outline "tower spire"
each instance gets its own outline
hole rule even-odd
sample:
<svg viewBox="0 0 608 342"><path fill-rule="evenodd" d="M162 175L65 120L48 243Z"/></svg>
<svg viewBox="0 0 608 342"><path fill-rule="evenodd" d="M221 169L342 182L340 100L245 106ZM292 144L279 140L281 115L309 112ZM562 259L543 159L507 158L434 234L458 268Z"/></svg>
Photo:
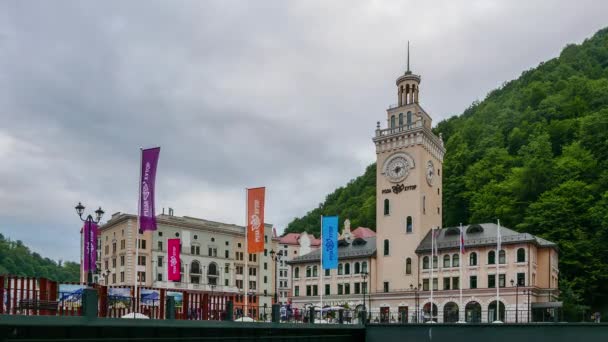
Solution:
<svg viewBox="0 0 608 342"><path fill-rule="evenodd" d="M409 46L409 41L408 39L407 48L407 68L406 73L412 72L410 70L410 69Z"/></svg>

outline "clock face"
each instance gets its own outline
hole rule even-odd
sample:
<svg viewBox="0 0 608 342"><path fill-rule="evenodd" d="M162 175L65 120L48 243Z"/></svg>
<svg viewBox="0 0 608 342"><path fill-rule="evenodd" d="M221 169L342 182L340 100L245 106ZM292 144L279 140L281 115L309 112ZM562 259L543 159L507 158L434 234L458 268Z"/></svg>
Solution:
<svg viewBox="0 0 608 342"><path fill-rule="evenodd" d="M410 166L409 161L402 157L396 157L391 160L387 166L386 173L389 178L392 182L398 182L406 178L409 172Z"/></svg>
<svg viewBox="0 0 608 342"><path fill-rule="evenodd" d="M431 186L433 185L434 175L435 172L433 162L429 160L427 163L427 167L426 174L427 183Z"/></svg>

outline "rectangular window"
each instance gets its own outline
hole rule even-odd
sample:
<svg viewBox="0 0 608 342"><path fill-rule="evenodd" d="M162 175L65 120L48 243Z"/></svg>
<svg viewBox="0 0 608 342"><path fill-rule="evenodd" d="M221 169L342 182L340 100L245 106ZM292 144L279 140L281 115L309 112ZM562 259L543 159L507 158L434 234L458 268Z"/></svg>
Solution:
<svg viewBox="0 0 608 342"><path fill-rule="evenodd" d="M390 251L389 250L390 248L389 241L390 240L386 239L384 241L384 256L388 256Z"/></svg>
<svg viewBox="0 0 608 342"><path fill-rule="evenodd" d="M112 258L112 267L115 268L116 268L116 258Z"/></svg>
<svg viewBox="0 0 608 342"><path fill-rule="evenodd" d="M343 284L338 284L338 295L342 295L343 293Z"/></svg>
<svg viewBox="0 0 608 342"><path fill-rule="evenodd" d="M433 290L436 291L438 290L438 278L434 278L433 281Z"/></svg>
<svg viewBox="0 0 608 342"><path fill-rule="evenodd" d="M224 283L226 283L223 285L228 286L229 286L229 279L225 279Z"/></svg>
<svg viewBox="0 0 608 342"><path fill-rule="evenodd" d="M345 285L344 283L344 293L345 295L349 295L350 293L350 283L346 283Z"/></svg>
<svg viewBox="0 0 608 342"><path fill-rule="evenodd" d="M163 280L162 273L158 273L157 276L157 281L161 281Z"/></svg>
<svg viewBox="0 0 608 342"><path fill-rule="evenodd" d="M443 289L446 290L450 290L451 280L449 277L445 277L447 278L443 278Z"/></svg>
<svg viewBox="0 0 608 342"><path fill-rule="evenodd" d="M469 279L469 288L474 289L478 288L477 287L477 276L470 276Z"/></svg>
<svg viewBox="0 0 608 342"><path fill-rule="evenodd" d="M361 286L363 293L367 293L367 282L363 282L362 281Z"/></svg>
<svg viewBox="0 0 608 342"><path fill-rule="evenodd" d="M504 288L506 285L506 279L505 274L500 274L499 277L499 287Z"/></svg>
<svg viewBox="0 0 608 342"><path fill-rule="evenodd" d="M428 291L430 290L429 283L429 279L423 279L423 291Z"/></svg>
<svg viewBox="0 0 608 342"><path fill-rule="evenodd" d="M361 293L360 290L360 283L354 283L354 292L355 294L359 294Z"/></svg>
<svg viewBox="0 0 608 342"><path fill-rule="evenodd" d="M383 285L383 289L385 293L389 292L389 282L384 282Z"/></svg>
<svg viewBox="0 0 608 342"><path fill-rule="evenodd" d="M238 289L243 289L243 280L238 280L237 278L236 283L236 285Z"/></svg>
<svg viewBox="0 0 608 342"><path fill-rule="evenodd" d="M325 269L324 272L325 270L325 275L326 277L330 276L330 269Z"/></svg>
<svg viewBox="0 0 608 342"><path fill-rule="evenodd" d="M459 279L459 277L453 277L452 280L452 289L457 290L460 288Z"/></svg>
<svg viewBox="0 0 608 342"><path fill-rule="evenodd" d="M264 256L267 256L267 252L268 253L266 248L265 250L264 248Z"/></svg>
<svg viewBox="0 0 608 342"><path fill-rule="evenodd" d="M125 281L125 272L120 272L120 281L123 282Z"/></svg>
<svg viewBox="0 0 608 342"><path fill-rule="evenodd" d="M251 290L256 290L256 281L249 281L249 285Z"/></svg>
<svg viewBox="0 0 608 342"><path fill-rule="evenodd" d="M496 276L494 275L488 275L488 288L495 288L496 284Z"/></svg>
<svg viewBox="0 0 608 342"><path fill-rule="evenodd" d="M140 247L141 245L140 249L146 249L146 240L139 240L140 242Z"/></svg>
<svg viewBox="0 0 608 342"><path fill-rule="evenodd" d="M525 286L525 273L517 273L517 284L520 286Z"/></svg>
<svg viewBox="0 0 608 342"><path fill-rule="evenodd" d="M311 285L307 285L306 288L306 296L311 296L312 294L312 287Z"/></svg>
<svg viewBox="0 0 608 342"><path fill-rule="evenodd" d="M112 283L116 283L116 274L113 273L112 276Z"/></svg>
<svg viewBox="0 0 608 342"><path fill-rule="evenodd" d="M113 242L112 245L112 253L116 253L116 242Z"/></svg>
<svg viewBox="0 0 608 342"><path fill-rule="evenodd" d="M313 296L318 296L318 285L313 285Z"/></svg>
<svg viewBox="0 0 608 342"><path fill-rule="evenodd" d="M158 266L158 267L162 267L163 265L163 258L162 256L158 256L157 260Z"/></svg>
<svg viewBox="0 0 608 342"><path fill-rule="evenodd" d="M126 247L126 242L123 238L121 241L121 249L123 249L123 251Z"/></svg>
<svg viewBox="0 0 608 342"><path fill-rule="evenodd" d="M229 273L230 265L231 264L227 263L225 265L225 273L227 274Z"/></svg>
<svg viewBox="0 0 608 342"><path fill-rule="evenodd" d="M138 256L138 265L143 266L147 265L146 264L146 256Z"/></svg>
<svg viewBox="0 0 608 342"><path fill-rule="evenodd" d="M109 267L109 261L107 260L104 261L105 269L108 269Z"/></svg>
<svg viewBox="0 0 608 342"><path fill-rule="evenodd" d="M161 251L163 250L163 243L162 241L158 241L158 250Z"/></svg>
<svg viewBox="0 0 608 342"><path fill-rule="evenodd" d="M108 255L109 253L109 245L106 245L105 248L105 254Z"/></svg>
<svg viewBox="0 0 608 342"><path fill-rule="evenodd" d="M294 296L297 297L299 296L299 286L295 286L294 291Z"/></svg>
<svg viewBox="0 0 608 342"><path fill-rule="evenodd" d="M225 252L225 258L229 258L229 252L227 249Z"/></svg>
<svg viewBox="0 0 608 342"><path fill-rule="evenodd" d="M146 281L146 277L144 276L146 276L145 272L140 272L142 271L138 272L138 281L143 283L144 282Z"/></svg>
<svg viewBox="0 0 608 342"><path fill-rule="evenodd" d="M325 284L325 295L330 295L330 286L329 284Z"/></svg>
<svg viewBox="0 0 608 342"><path fill-rule="evenodd" d="M266 285L267 281L267 276L264 276L264 282Z"/></svg>

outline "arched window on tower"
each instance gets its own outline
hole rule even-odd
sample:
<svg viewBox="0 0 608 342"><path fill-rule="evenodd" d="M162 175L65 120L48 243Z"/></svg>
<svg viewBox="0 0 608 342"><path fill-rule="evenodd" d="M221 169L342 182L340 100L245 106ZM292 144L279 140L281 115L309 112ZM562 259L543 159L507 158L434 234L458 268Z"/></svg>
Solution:
<svg viewBox="0 0 608 342"><path fill-rule="evenodd" d="M399 116L398 122L400 127L403 126L403 113L400 113Z"/></svg>
<svg viewBox="0 0 608 342"><path fill-rule="evenodd" d="M389 215L390 213L390 204L389 199L385 199L384 202L384 215Z"/></svg>
<svg viewBox="0 0 608 342"><path fill-rule="evenodd" d="M413 229L413 220L411 216L408 216L406 220L406 233L412 233Z"/></svg>
<svg viewBox="0 0 608 342"><path fill-rule="evenodd" d="M409 104L410 102L410 92L411 94L410 89L411 91L410 86L409 84L406 84L405 102L405 104Z"/></svg>
<svg viewBox="0 0 608 342"><path fill-rule="evenodd" d="M412 103L413 103L417 102L417 98L416 85L412 85Z"/></svg>
<svg viewBox="0 0 608 342"><path fill-rule="evenodd" d="M392 114L391 119L390 128L395 128L395 116L393 115Z"/></svg>
<svg viewBox="0 0 608 342"><path fill-rule="evenodd" d="M411 266L412 266L412 262L411 258L407 258L406 261L406 274L408 274L408 275L412 273Z"/></svg>
<svg viewBox="0 0 608 342"><path fill-rule="evenodd" d="M406 120L407 120L406 122L408 127L411 126L412 122L412 115L411 111L408 111L407 114Z"/></svg>

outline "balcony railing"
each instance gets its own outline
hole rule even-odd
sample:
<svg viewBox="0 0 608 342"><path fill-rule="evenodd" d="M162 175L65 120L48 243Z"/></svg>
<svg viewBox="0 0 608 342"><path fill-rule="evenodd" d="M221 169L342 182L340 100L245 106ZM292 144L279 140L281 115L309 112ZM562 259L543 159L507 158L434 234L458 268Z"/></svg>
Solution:
<svg viewBox="0 0 608 342"><path fill-rule="evenodd" d="M415 129L422 127L422 121L418 121L415 123L398 126L393 128L379 129L376 130L376 137L387 136L388 136L405 132L412 131Z"/></svg>

